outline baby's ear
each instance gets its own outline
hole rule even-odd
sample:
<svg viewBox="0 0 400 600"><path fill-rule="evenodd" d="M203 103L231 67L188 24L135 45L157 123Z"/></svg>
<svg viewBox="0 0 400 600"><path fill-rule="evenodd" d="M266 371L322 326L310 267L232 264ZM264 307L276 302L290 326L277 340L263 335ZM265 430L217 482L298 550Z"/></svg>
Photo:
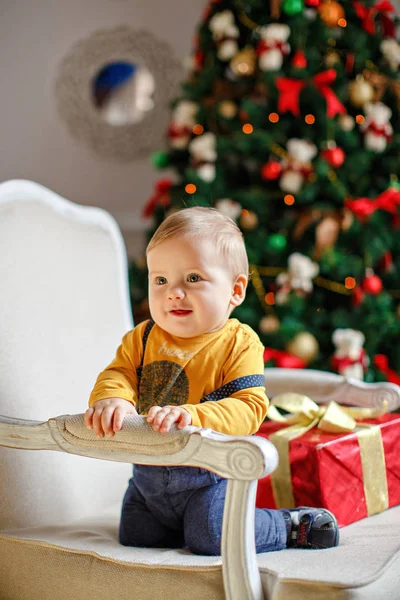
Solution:
<svg viewBox="0 0 400 600"><path fill-rule="evenodd" d="M231 301L232 306L238 306L244 301L245 297L246 290L247 284L247 277L243 274L241 274L236 277L233 286Z"/></svg>

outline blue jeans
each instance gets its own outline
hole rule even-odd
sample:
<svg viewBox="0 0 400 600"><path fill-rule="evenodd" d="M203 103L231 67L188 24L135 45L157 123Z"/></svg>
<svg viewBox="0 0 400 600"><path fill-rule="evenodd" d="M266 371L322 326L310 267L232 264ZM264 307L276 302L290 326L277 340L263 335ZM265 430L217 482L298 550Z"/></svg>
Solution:
<svg viewBox="0 0 400 600"><path fill-rule="evenodd" d="M126 546L151 547L187 548L195 554L208 555L221 555L222 520L227 480L220 477L204 469L189 467L165 467L134 465L134 476L130 481L123 502L119 535L120 543ZM287 532L283 511L278 510L256 509L255 520L255 540L257 553L280 550L286 548Z"/></svg>

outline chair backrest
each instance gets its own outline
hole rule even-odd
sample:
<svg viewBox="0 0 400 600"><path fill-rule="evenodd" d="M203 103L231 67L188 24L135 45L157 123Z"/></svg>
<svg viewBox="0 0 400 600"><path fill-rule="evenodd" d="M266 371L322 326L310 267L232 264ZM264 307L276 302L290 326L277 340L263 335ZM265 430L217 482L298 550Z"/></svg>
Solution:
<svg viewBox="0 0 400 600"><path fill-rule="evenodd" d="M98 373L111 361L124 333L133 327L128 292L126 255L121 234L113 218L101 209L73 204L40 185L27 181L15 180L0 184L0 415L41 421L60 414L72 414L86 411L89 395ZM81 517L121 500L131 469L129 465L49 452L30 452L0 448L0 528L59 522Z"/></svg>

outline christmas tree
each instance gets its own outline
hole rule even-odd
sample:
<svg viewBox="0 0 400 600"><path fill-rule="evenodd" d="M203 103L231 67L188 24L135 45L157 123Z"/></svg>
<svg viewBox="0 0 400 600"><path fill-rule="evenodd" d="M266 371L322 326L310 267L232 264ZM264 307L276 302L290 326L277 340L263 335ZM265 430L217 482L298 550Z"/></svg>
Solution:
<svg viewBox="0 0 400 600"><path fill-rule="evenodd" d="M167 148L151 156L154 167L174 169L174 178L160 178L145 208L145 215L153 217L154 229L169 213L189 205L212 206L236 220L244 235L252 271L246 301L233 315L256 329L265 345L265 362L270 366L326 369L362 379L400 382L400 189L398 182L400 149L400 45L396 39L397 16L388 0L382 2L343 0L212 0L199 24L188 78L182 85L182 94L174 103L167 135ZM132 291L135 304L145 297L145 277L137 265L132 265Z"/></svg>

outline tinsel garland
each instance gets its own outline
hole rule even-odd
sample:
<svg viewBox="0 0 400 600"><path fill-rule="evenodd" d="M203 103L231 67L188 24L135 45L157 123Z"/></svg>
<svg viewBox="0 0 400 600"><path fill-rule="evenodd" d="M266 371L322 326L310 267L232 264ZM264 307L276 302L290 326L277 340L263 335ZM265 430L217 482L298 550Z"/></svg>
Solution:
<svg viewBox="0 0 400 600"><path fill-rule="evenodd" d="M251 264L250 267L250 278L257 296L261 304L268 313L273 313L274 311L272 307L266 303L265 299L267 292L260 276L274 277L280 273L288 270L284 267L264 267ZM349 289L343 284L318 276L312 280L316 286L327 289L332 292L348 296L353 293L354 289ZM386 290L393 298L400 298L400 290Z"/></svg>

